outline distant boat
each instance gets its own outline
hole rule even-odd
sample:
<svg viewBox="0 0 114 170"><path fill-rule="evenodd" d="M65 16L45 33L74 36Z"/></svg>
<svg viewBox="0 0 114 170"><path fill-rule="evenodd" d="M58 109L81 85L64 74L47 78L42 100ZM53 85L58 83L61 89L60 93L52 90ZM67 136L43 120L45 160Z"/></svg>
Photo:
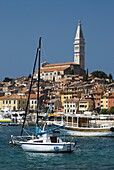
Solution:
<svg viewBox="0 0 114 170"><path fill-rule="evenodd" d="M76 143L74 142L68 142L62 141L62 139L58 136L54 136L52 132L55 130L60 129L57 127L49 129L46 129L46 123L44 123L43 128L40 128L38 122L39 116L38 118L39 106L39 92L40 74L40 61L41 43L41 36L39 39L39 47L38 47L34 65L33 72L31 80L31 83L27 105L25 113L25 117L22 128L21 133L22 138L20 138L20 140L14 139L12 135L12 137L14 144L19 144L22 148L24 151L29 152L51 152L56 153L63 152L61 153L69 152L73 152L75 149ZM37 60L37 55L38 57L38 87L37 104L37 115L36 126L34 135L30 136L29 134L29 139L28 139L24 136L23 135L24 126L26 118L29 102L30 95L32 84L32 80L34 73L35 68ZM19 138L19 136L17 137Z"/></svg>
<svg viewBox="0 0 114 170"><path fill-rule="evenodd" d="M4 118L1 114L0 116L0 125L10 125L12 122L12 120L8 118Z"/></svg>
<svg viewBox="0 0 114 170"><path fill-rule="evenodd" d="M3 126L15 126L16 124L12 122L12 119L8 118L6 118L2 115L0 115L0 125Z"/></svg>
<svg viewBox="0 0 114 170"><path fill-rule="evenodd" d="M95 136L106 137L110 136L108 137L114 136L114 126L109 124L109 123L104 124L104 123L99 125L95 123L97 121L98 117L96 115L95 117L82 115L77 115L65 114L64 116L64 120L63 122L63 118L61 124L60 121L58 125L56 121L56 123L53 123L57 125L57 126L61 125L60 126L64 125L63 126L64 131L68 134L66 135L77 136Z"/></svg>

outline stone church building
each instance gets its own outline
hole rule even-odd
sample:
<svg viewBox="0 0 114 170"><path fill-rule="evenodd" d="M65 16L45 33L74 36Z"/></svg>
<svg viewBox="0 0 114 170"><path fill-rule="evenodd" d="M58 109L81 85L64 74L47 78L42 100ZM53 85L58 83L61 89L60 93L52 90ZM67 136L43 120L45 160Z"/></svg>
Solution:
<svg viewBox="0 0 114 170"><path fill-rule="evenodd" d="M79 20L78 24L74 41L74 61L72 62L59 63L51 64L46 63L42 64L40 72L40 75L41 79L46 80L58 81L60 79L64 77L64 75L76 75L83 76L85 73L85 42L82 30L81 22Z"/></svg>

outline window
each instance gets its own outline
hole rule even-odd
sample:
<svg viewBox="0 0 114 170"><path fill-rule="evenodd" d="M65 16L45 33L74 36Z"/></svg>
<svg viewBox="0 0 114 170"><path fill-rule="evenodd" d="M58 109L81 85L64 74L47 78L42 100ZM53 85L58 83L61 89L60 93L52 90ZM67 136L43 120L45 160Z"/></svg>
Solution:
<svg viewBox="0 0 114 170"><path fill-rule="evenodd" d="M84 107L84 105L80 105L80 107Z"/></svg>

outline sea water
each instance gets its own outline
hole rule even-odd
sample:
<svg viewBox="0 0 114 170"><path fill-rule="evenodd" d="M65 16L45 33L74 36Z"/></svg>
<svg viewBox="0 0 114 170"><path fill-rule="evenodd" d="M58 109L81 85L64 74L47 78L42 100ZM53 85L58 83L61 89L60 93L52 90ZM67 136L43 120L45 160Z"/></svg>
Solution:
<svg viewBox="0 0 114 170"><path fill-rule="evenodd" d="M21 127L17 126L13 127L7 126L8 127L2 126L0 126L0 170L114 170L114 138L106 137L108 138L100 137L77 137L73 138L69 137L68 140L78 141L77 142L76 150L72 153L56 154L58 153L26 153L19 147L9 144L10 136L11 134L16 135L20 135Z"/></svg>

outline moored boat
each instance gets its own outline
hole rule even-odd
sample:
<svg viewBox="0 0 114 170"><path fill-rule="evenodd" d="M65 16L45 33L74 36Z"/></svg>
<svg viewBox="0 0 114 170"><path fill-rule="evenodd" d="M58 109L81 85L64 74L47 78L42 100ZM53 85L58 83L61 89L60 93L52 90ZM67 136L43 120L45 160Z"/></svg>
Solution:
<svg viewBox="0 0 114 170"><path fill-rule="evenodd" d="M110 124L109 121L105 120L106 121L101 120L97 120L100 118L97 116L93 116L95 117L84 115L80 115L76 114L78 115L65 114L64 117L64 121L62 121L63 123L64 124L59 124L61 125L65 126L63 127L65 128L63 128L65 132L69 135L74 136L99 136L103 137L102 136L106 137L110 136L108 137L114 136L114 121L110 121ZM97 122L101 121L100 122L100 123ZM56 125L60 126L57 124ZM103 122L103 125L102 123Z"/></svg>
<svg viewBox="0 0 114 170"><path fill-rule="evenodd" d="M44 153L48 152L49 154L49 152L56 153L66 153L64 152L68 153L73 152L75 149L76 143L72 142L63 142L60 137L54 136L49 136L49 134L45 134L40 137L36 139L32 139L26 142L20 142L22 149L27 152L46 152Z"/></svg>
<svg viewBox="0 0 114 170"><path fill-rule="evenodd" d="M13 125L13 123L11 119L9 118L5 118L4 116L0 115L0 125L3 126L9 126Z"/></svg>

